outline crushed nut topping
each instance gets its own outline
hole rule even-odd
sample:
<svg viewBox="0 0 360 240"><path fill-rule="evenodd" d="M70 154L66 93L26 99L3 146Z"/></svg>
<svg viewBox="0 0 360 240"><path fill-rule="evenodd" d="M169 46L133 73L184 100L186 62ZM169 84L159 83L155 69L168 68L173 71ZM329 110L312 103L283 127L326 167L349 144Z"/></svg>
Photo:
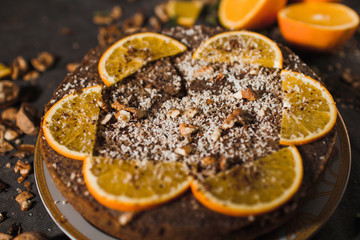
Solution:
<svg viewBox="0 0 360 240"><path fill-rule="evenodd" d="M196 126L183 123L182 122L179 126L180 135L185 137L190 136L190 135L198 130L198 126L197 128Z"/></svg>
<svg viewBox="0 0 360 240"><path fill-rule="evenodd" d="M168 113L167 115L170 117L174 119L175 118L176 118L181 115L181 111L177 109L171 109Z"/></svg>
<svg viewBox="0 0 360 240"><path fill-rule="evenodd" d="M21 209L21 211L25 211L29 210L31 206L31 203L30 198L31 200L34 196L33 194L27 191L23 191L17 195L15 199L20 205Z"/></svg>
<svg viewBox="0 0 360 240"><path fill-rule="evenodd" d="M195 117L195 116L198 112L197 108L192 107L192 108L187 109L184 111L184 115L188 118L190 118L190 119Z"/></svg>
<svg viewBox="0 0 360 240"><path fill-rule="evenodd" d="M222 126L222 129L225 130L232 128L237 123L241 123L239 124L245 125L246 123L246 121L244 117L244 112L240 109L235 109L227 118L224 122Z"/></svg>
<svg viewBox="0 0 360 240"><path fill-rule="evenodd" d="M193 146L189 144L190 145L184 145L186 146L176 148L174 152L177 154L184 156L186 156L190 154L193 150Z"/></svg>
<svg viewBox="0 0 360 240"><path fill-rule="evenodd" d="M243 89L233 95L236 99L246 99L250 101L253 101L257 99L257 95L256 95L255 91L254 91L250 88L246 88L248 89Z"/></svg>

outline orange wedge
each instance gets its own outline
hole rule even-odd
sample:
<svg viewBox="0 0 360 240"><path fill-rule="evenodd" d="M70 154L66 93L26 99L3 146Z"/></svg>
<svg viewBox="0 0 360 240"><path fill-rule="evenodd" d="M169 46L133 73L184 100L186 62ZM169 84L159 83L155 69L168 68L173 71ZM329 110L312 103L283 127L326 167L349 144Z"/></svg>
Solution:
<svg viewBox="0 0 360 240"><path fill-rule="evenodd" d="M180 195L189 188L192 178L188 176L187 171L183 164L176 162L162 162L164 163L145 162L130 160L124 160L101 157L89 157L84 162L83 171L85 182L89 191L93 197L103 205L116 210L125 211L139 211L151 208L167 202Z"/></svg>
<svg viewBox="0 0 360 240"><path fill-rule="evenodd" d="M281 10L278 14L278 21L281 32L286 41L296 46L310 50L323 51L329 51L341 47L355 32L359 23L359 18L357 13L350 8L344 5L336 3L318 2L308 2L306 3L300 3L291 5Z"/></svg>
<svg viewBox="0 0 360 240"><path fill-rule="evenodd" d="M165 35L149 32L145 32L131 35L120 40L111 46L102 56L99 62L98 69L101 78L106 85L109 86L119 81L140 69L143 66L147 63L164 57L175 55L186 50L188 48L178 41Z"/></svg>
<svg viewBox="0 0 360 240"><path fill-rule="evenodd" d="M261 214L275 209L289 200L297 191L301 185L303 174L303 168L301 156L296 148L292 146L280 150L263 158L256 160L251 164L237 166L231 169L217 174L202 181L196 180L192 182L191 187L194 196L204 205L213 211L232 216L245 216Z"/></svg>
<svg viewBox="0 0 360 240"><path fill-rule="evenodd" d="M220 22L225 28L232 29L256 29L265 27L271 25L275 21L277 12L286 5L287 0L225 0L221 0L219 7L218 14Z"/></svg>
<svg viewBox="0 0 360 240"><path fill-rule="evenodd" d="M92 87L86 88L79 92L72 94L66 96L53 105L47 112L44 117L42 129L43 129L44 135L49 145L57 152L71 159L82 160L87 156L91 155L93 149L97 124L100 108L99 102L101 98L101 94L102 86L98 85Z"/></svg>
<svg viewBox="0 0 360 240"><path fill-rule="evenodd" d="M238 62L276 68L282 68L282 63L283 59L281 51L276 43L263 35L254 32L246 31L232 31L223 33L214 36L202 43L193 55L193 59L203 60L207 62Z"/></svg>
<svg viewBox="0 0 360 240"><path fill-rule="evenodd" d="M281 135L280 144L289 145L302 145L316 140L327 134L335 125L337 117L337 111L335 103L331 95L321 83L305 75L290 71L284 70L281 72L283 95L283 111L281 129Z"/></svg>

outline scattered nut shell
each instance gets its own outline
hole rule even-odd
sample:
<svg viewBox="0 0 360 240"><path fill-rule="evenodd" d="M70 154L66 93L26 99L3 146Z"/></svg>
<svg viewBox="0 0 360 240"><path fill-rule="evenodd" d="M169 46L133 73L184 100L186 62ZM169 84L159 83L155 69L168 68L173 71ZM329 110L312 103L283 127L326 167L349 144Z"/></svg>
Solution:
<svg viewBox="0 0 360 240"><path fill-rule="evenodd" d="M191 145L184 145L186 146L176 148L174 152L177 154L184 156L185 156L189 155L192 151L193 150L193 146Z"/></svg>

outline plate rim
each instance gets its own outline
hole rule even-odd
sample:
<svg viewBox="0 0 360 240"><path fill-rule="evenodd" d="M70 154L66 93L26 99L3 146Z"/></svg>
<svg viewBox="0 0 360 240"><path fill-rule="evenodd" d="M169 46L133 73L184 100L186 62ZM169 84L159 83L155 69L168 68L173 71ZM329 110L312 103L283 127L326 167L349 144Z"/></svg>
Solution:
<svg viewBox="0 0 360 240"><path fill-rule="evenodd" d="M338 111L338 118L335 126L341 146L339 173L334 187L328 201L318 216L322 220L307 227L307 230L299 233L294 239L306 239L318 232L321 228L329 219L333 214L337 208L346 190L350 175L351 165L351 147L348 132L342 117ZM44 164L39 145L41 135L39 135L36 144L34 160L34 171L36 186L42 202L44 205L46 210L55 223L69 238L83 240L89 239L75 228L63 215L54 202L46 183L44 168ZM328 207L331 207L330 212Z"/></svg>

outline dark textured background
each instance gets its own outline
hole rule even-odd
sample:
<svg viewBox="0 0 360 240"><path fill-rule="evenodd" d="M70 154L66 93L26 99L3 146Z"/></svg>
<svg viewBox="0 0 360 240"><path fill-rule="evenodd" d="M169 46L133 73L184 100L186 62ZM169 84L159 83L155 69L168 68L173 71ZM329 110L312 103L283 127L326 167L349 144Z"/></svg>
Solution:
<svg viewBox="0 0 360 240"><path fill-rule="evenodd" d="M81 0L32 0L14 0L10 1L0 0L0 62L10 64L15 57L21 55L28 60L42 51L48 51L56 56L56 63L52 68L44 73L33 83L16 80L18 84L29 90L27 96L22 96L34 104L37 108L43 111L44 106L51 97L54 90L67 74L65 67L67 63L74 61L80 61L86 52L97 45L97 36L98 28L92 21L93 14L97 11L109 10L116 5L120 5L124 13L123 19L129 17L140 9L147 17L153 15L153 6L162 1L137 0L130 2L123 0L105 0L99 1ZM360 31L358 30L353 38L346 44L342 50L331 54L305 54L299 51L294 51L321 76L336 100L338 108L343 117L349 133L352 149L352 166L350 180L343 199L334 214L326 224L313 238L317 240L340 239L359 239L360 227L360 104L360 87L356 88L346 83L342 77L344 71L351 71L351 75L360 82ZM41 202L36 189L33 173L27 179L33 183L31 191L36 195L33 206L28 212L21 212L18 204L13 198L17 195L16 188L24 189L23 185L16 182L18 175L14 175L13 168L18 159L0 156L0 179L8 185L8 191L0 194L0 211L7 217L0 225L0 232L6 232L12 223L20 224L24 231L43 231L53 239L61 239L66 238L51 219ZM279 41L283 41L276 26L272 27L261 32L269 35ZM360 1L354 0L342 1L360 13ZM72 35L66 36L59 33L63 27L68 27L74 31ZM21 138L22 142L35 144L37 138L26 136ZM11 169L5 168L7 162L11 162ZM29 158L28 162L33 162L33 158Z"/></svg>

